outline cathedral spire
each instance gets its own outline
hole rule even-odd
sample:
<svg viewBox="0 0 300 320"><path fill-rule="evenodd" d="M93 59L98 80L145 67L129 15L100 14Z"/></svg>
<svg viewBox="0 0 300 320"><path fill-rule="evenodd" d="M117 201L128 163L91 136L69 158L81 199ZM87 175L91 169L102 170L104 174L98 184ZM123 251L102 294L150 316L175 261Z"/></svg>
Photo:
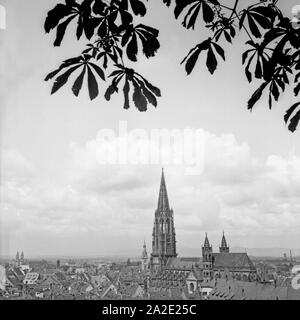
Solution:
<svg viewBox="0 0 300 320"><path fill-rule="evenodd" d="M175 231L174 222L173 210L170 209L165 181L164 170L162 171L160 186L157 209L155 210L155 214L153 227L152 240L151 267L152 270L161 268L166 265L169 258L177 257L176 248L176 235Z"/></svg>
<svg viewBox="0 0 300 320"><path fill-rule="evenodd" d="M222 239L220 248L218 249L220 249L220 253L229 253L229 246L227 244L226 237L225 239L224 230L223 232Z"/></svg>
<svg viewBox="0 0 300 320"><path fill-rule="evenodd" d="M166 212L170 211L169 203L168 198L166 186L164 174L164 169L162 169L162 173L160 187L157 212Z"/></svg>
<svg viewBox="0 0 300 320"><path fill-rule="evenodd" d="M223 232L221 246L223 247L227 247L227 243L225 238L224 231Z"/></svg>
<svg viewBox="0 0 300 320"><path fill-rule="evenodd" d="M209 241L207 235L207 233L205 233L205 237L204 246L205 248L210 247Z"/></svg>

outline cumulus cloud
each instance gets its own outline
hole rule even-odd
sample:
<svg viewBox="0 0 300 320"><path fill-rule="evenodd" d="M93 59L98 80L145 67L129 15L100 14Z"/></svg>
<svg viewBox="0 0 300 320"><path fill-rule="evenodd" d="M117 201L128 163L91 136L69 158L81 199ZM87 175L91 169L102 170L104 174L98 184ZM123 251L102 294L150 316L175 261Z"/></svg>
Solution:
<svg viewBox="0 0 300 320"><path fill-rule="evenodd" d="M67 238L72 240L73 251L83 247L83 243L100 253L110 249L136 247L137 253L139 248L137 242L151 239L153 218L158 195L161 165L127 165L123 164L105 165L101 164L97 156L101 147L100 140L96 138L83 145L71 143L69 149L68 169L63 177L52 177L48 179L19 152L12 149L4 149L1 155L1 214L2 226L12 237L18 237L26 242L26 237L41 237L50 253L56 250L54 242ZM300 219L300 158L294 155L283 157L272 155L264 160L254 158L247 143L239 143L233 135L215 135L205 131L204 165L202 175L187 175L183 164L166 166L165 170L170 203L174 209L177 234L183 247L200 246L205 231L211 232L213 239L218 239L222 230L226 230L228 236L247 245L264 246L266 237L273 235L282 240L282 246L288 246L287 234L294 239L299 237ZM121 244L117 242L118 237L123 240ZM196 243L191 245L190 240Z"/></svg>

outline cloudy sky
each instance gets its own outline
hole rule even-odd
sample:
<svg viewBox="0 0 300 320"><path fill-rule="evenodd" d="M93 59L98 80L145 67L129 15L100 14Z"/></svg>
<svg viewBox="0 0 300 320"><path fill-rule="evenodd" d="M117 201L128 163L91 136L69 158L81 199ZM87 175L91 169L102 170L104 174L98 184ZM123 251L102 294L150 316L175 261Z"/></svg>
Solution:
<svg viewBox="0 0 300 320"><path fill-rule="evenodd" d="M163 89L158 108L140 114L134 107L128 111L122 109L122 97L115 96L107 103L102 96L90 103L86 91L78 98L72 96L69 86L50 97L51 84L43 82L45 75L57 67L62 60L79 54L85 41L78 43L73 35L72 29L60 48L53 48L54 34L46 35L42 27L47 11L56 5L57 0L1 0L7 11L7 30L0 30L0 57L1 83L0 87L1 119L1 177L0 254L13 256L17 250L23 250L27 256L93 254L140 253L144 239L150 248L153 219L158 193L162 165L102 165L97 156L101 147L98 137L102 129L110 128L118 132L119 121L127 121L129 130L141 128L150 133L150 129L184 129L188 127L201 130L205 143L203 172L199 175L189 176L182 165L164 165L170 203L174 209L179 254L184 254L184 248L200 248L206 230L215 249L219 245L222 229L226 232L230 246L300 248L300 159L299 132L291 134L284 125L283 116L286 109L295 99L288 92L270 112L265 99L258 103L253 112L247 111L246 102L258 83L249 86L241 66L241 45L247 39L240 35L233 46L224 45L229 51L225 64L221 64L214 76L210 76L201 61L188 78L180 62L190 48L206 36L205 30L187 32L174 18L172 11L158 1L149 1L146 23L160 30L161 48L156 57L149 60L141 57L135 68L154 84ZM281 1L284 12L289 15L296 1Z"/></svg>

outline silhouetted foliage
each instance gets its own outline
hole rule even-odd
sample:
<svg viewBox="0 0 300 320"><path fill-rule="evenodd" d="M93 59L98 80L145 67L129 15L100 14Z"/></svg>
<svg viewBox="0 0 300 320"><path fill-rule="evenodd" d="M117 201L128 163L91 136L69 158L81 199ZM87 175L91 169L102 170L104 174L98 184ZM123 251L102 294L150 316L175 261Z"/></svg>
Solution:
<svg viewBox="0 0 300 320"><path fill-rule="evenodd" d="M56 37L53 46L60 46L70 23L75 20L77 41L84 35L90 41L80 56L64 61L59 68L48 75L45 80L55 79L52 90L53 94L67 83L72 73L81 70L72 87L73 94L78 96L81 90L85 76L87 80L90 99L95 99L99 95L98 80L106 80L106 72L112 80L104 95L108 101L114 93L118 93L121 80L123 81L124 108L129 109L131 100L139 111L146 111L149 103L157 107L157 97L161 96L161 91L133 69L126 67L125 58L132 62L137 62L139 52L147 58L154 57L160 47L158 39L159 30L141 23L135 25L134 16L143 17L147 12L147 0L65 0L65 3L59 3L49 12L44 25L46 33L56 29ZM211 74L215 74L220 58L225 61L225 53L221 43L233 43L238 32L244 32L249 39L245 43L246 49L242 55L241 61L245 68L245 74L249 82L260 79L261 83L248 102L248 109L252 110L257 102L267 93L270 110L274 101L278 101L281 95L288 86L293 86L295 98L300 94L300 29L289 18L284 16L279 6L279 0L269 0L248 1L236 0L232 1L232 7L228 5L228 1L214 0L163 0L162 2L169 7L173 6L175 19L182 21L183 28L194 29L202 27L200 22L211 31L211 37L203 40L189 51L181 63L185 65L185 69L188 75L194 70L200 54L205 55L207 69ZM295 131L300 119L300 102L297 102L287 110L284 119L290 131Z"/></svg>
<svg viewBox="0 0 300 320"><path fill-rule="evenodd" d="M130 86L132 87L133 91L132 99L139 111L147 111L147 104L149 103L156 107L157 105L157 101L156 97L160 97L161 95L160 90L147 81L146 79L132 69L128 69L121 65L115 65L118 69L113 72L109 77L113 77L112 83L108 88L105 94L105 98L109 101L111 97L111 95L118 91L118 85L120 81L124 78L124 85L123 89L124 99L124 108L127 109L130 107L130 100L129 98Z"/></svg>

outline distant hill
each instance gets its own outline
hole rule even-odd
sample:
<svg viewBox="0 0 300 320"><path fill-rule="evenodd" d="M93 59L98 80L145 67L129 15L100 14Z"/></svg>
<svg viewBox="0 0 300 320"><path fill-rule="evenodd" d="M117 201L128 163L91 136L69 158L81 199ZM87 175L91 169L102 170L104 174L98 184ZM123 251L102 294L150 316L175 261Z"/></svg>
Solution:
<svg viewBox="0 0 300 320"><path fill-rule="evenodd" d="M248 256L261 257L270 257L283 258L283 254L286 253L288 258L289 258L290 250L292 250L292 254L293 258L299 257L300 255L300 249L278 248L251 248L237 247L233 247L229 249L232 252L247 252ZM191 256L201 256L201 248L186 248L182 247L181 249L179 246L178 250L179 256L186 257Z"/></svg>
<svg viewBox="0 0 300 320"><path fill-rule="evenodd" d="M136 250L130 249L126 250L122 249L120 254L116 250L109 253L102 253L90 252L82 254L74 255L58 255L28 256L29 259L33 260L37 259L38 260L43 259L56 261L54 260L58 259L64 260L67 259L99 259L99 258L107 260L123 260L129 258L133 260L136 260L140 258L140 253ZM230 248L230 252L247 252L249 256L258 257L264 257L283 258L283 254L286 253L289 259L290 248L246 248L237 246ZM201 257L201 247L196 248L178 247L178 255L181 257ZM293 258L300 258L300 249L292 249L292 254ZM0 262L3 263L8 260L14 257L0 257ZM150 254L152 250L148 250L148 254Z"/></svg>
<svg viewBox="0 0 300 320"><path fill-rule="evenodd" d="M292 257L295 258L300 256L300 249L290 248L246 248L246 251L250 256L263 257L282 257L282 259L285 252L288 258L290 257L290 249L292 252ZM231 252L244 252L245 248L237 247L233 247Z"/></svg>

